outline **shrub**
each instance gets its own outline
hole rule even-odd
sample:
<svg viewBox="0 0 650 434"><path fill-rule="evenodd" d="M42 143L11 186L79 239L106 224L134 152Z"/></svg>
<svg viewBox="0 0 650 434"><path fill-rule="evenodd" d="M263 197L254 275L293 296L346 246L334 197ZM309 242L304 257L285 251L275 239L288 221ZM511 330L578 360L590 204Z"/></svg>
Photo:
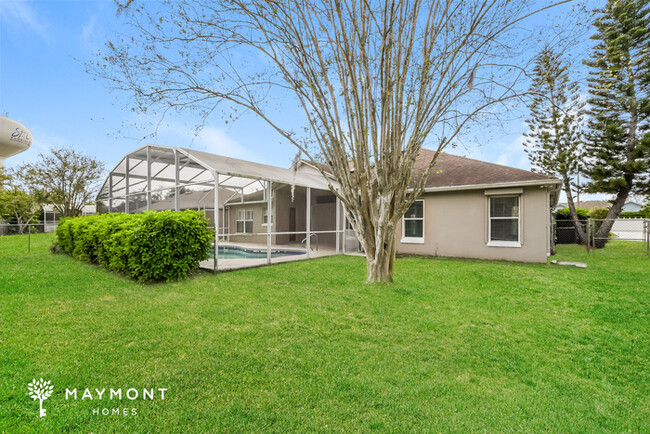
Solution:
<svg viewBox="0 0 650 434"><path fill-rule="evenodd" d="M589 218L594 219L593 231L595 232L599 230L603 223L603 219L605 219L609 211L609 208L597 208L589 210Z"/></svg>
<svg viewBox="0 0 650 434"><path fill-rule="evenodd" d="M641 211L636 211L638 212L621 212L619 215L620 218L645 218L645 214Z"/></svg>
<svg viewBox="0 0 650 434"><path fill-rule="evenodd" d="M639 211L643 217L648 218L650 218L650 200L649 198L649 202Z"/></svg>
<svg viewBox="0 0 650 434"><path fill-rule="evenodd" d="M81 260L97 264L141 281L176 280L186 276L189 271L197 269L201 260L208 259L213 235L203 214L196 211L189 210L180 212L168 211L157 212L150 211L139 214L106 214L84 217L65 218L61 220L56 232L55 250L63 251Z"/></svg>
<svg viewBox="0 0 650 434"><path fill-rule="evenodd" d="M558 210L556 213L556 219L559 220L570 220L570 212L569 208L563 208L565 209ZM576 212L578 216L579 220L586 220L589 216L589 210L586 209L576 208Z"/></svg>
<svg viewBox="0 0 650 434"><path fill-rule="evenodd" d="M595 208L597 209L593 209L589 210L588 214L589 218L596 219L604 219L606 218L609 211L609 208Z"/></svg>

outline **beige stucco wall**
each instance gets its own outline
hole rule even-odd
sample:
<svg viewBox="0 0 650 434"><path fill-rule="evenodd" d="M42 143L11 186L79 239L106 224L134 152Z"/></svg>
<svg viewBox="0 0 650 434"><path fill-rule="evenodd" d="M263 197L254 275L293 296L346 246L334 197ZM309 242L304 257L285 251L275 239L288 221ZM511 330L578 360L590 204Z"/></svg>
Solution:
<svg viewBox="0 0 650 434"><path fill-rule="evenodd" d="M292 201L291 186L283 186L276 191L275 200L275 207L276 211L275 216L277 227L273 227L279 232L290 232L289 219L290 208L295 208L296 216L296 231L305 231L306 227L306 199L305 188L301 187L295 187ZM296 234L294 240L290 241L290 235L277 235L277 244L290 244L299 243L305 238L305 234Z"/></svg>
<svg viewBox="0 0 650 434"><path fill-rule="evenodd" d="M295 234L295 240L291 241L289 235L271 235L272 244L284 245L291 244L300 244L306 235L306 189L302 187L296 187L292 198L290 186L285 185L275 189L272 205L273 209L274 221L271 232L289 232L289 218L290 208L296 208L296 232L304 232ZM332 192L312 189L311 194L311 231L334 231L336 227L336 202L318 203L321 196L333 196ZM253 210L253 233L265 233L268 229L263 225L263 216L267 208L266 203L246 204L241 205L234 203L229 206L230 214L230 233L236 232L236 218L238 210ZM233 242L254 243L266 245L266 235L229 236L229 240ZM317 234L319 246L334 247L336 240L335 233L327 234ZM312 237L312 243L316 243L316 239Z"/></svg>
<svg viewBox="0 0 650 434"><path fill-rule="evenodd" d="M520 198L521 226L520 233L521 247L506 247L488 246L488 197L483 190L471 190L447 192L426 193L423 197L425 203L424 222L424 244L408 244L402 242L402 221L398 223L397 254L410 254L504 260L528 262L546 262L549 249L550 228L549 215L548 190L537 186L524 188Z"/></svg>
<svg viewBox="0 0 650 434"><path fill-rule="evenodd" d="M263 222L263 216L268 206L264 203L260 203L256 204L231 205L229 208L230 210L230 224L229 233L236 233L236 218L239 210L253 210L253 233L264 233L268 230L266 226L262 226ZM235 242L252 243L267 245L267 237L264 235L241 235L239 236L230 236L229 241ZM271 243L275 244L274 235L272 237Z"/></svg>

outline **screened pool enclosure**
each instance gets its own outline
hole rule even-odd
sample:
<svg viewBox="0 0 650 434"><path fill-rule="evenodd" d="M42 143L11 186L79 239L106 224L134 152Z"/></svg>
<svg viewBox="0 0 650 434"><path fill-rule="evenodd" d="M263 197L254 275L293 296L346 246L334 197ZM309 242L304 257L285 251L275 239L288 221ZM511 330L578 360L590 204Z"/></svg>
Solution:
<svg viewBox="0 0 650 434"><path fill-rule="evenodd" d="M215 232L213 258L201 266L216 271L340 253L358 249L358 242L353 232L345 223L345 211L337 197L329 190L328 182L318 170L303 161L290 169L281 168L178 147L169 147L150 144L129 153L110 172L97 197L97 213L118 212L135 213L147 210L179 210L194 209L204 212ZM328 180L335 186L335 180Z"/></svg>

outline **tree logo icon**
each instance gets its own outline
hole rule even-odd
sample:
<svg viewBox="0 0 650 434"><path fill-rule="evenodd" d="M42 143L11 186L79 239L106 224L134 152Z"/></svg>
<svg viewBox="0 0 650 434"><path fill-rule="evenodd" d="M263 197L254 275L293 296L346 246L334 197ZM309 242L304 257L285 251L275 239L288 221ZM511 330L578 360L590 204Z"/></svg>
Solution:
<svg viewBox="0 0 650 434"><path fill-rule="evenodd" d="M33 379L33 381L28 384L29 396L34 400L40 400L40 417L46 417L46 409L43 408L43 401L47 399L51 395L53 390L53 386L50 381L45 381L41 378L40 380Z"/></svg>

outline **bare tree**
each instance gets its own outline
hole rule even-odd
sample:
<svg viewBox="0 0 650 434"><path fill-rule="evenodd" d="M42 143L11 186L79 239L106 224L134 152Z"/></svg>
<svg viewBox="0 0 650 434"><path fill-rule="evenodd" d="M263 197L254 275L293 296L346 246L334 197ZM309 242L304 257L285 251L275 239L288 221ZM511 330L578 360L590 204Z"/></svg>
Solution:
<svg viewBox="0 0 650 434"><path fill-rule="evenodd" d="M203 120L223 102L229 111L227 117L237 117L238 109L250 110L313 161L327 164L338 182L329 186L345 205L348 217L367 255L368 282L392 281L397 222L422 192L436 158L421 172L414 173L414 163L425 143L441 152L471 122L490 113L493 108L518 96L516 82L523 76L519 55L511 49L514 41L522 38L514 26L533 12L528 1L490 0L406 0L384 1L329 0L321 1L293 0L281 1L265 0L167 1L161 3L117 4L134 31L109 43L106 51L90 69L97 75L110 79L116 88L134 92L137 111L196 109ZM280 118L270 100L285 91L305 115L304 129L291 130Z"/></svg>
<svg viewBox="0 0 650 434"><path fill-rule="evenodd" d="M98 187L104 171L104 166L102 162L70 148L52 148L47 155L40 153L37 162L23 165L18 169L16 177L20 180L23 188L36 196L43 203L50 202L61 217L76 216L81 215L83 206L92 202Z"/></svg>

